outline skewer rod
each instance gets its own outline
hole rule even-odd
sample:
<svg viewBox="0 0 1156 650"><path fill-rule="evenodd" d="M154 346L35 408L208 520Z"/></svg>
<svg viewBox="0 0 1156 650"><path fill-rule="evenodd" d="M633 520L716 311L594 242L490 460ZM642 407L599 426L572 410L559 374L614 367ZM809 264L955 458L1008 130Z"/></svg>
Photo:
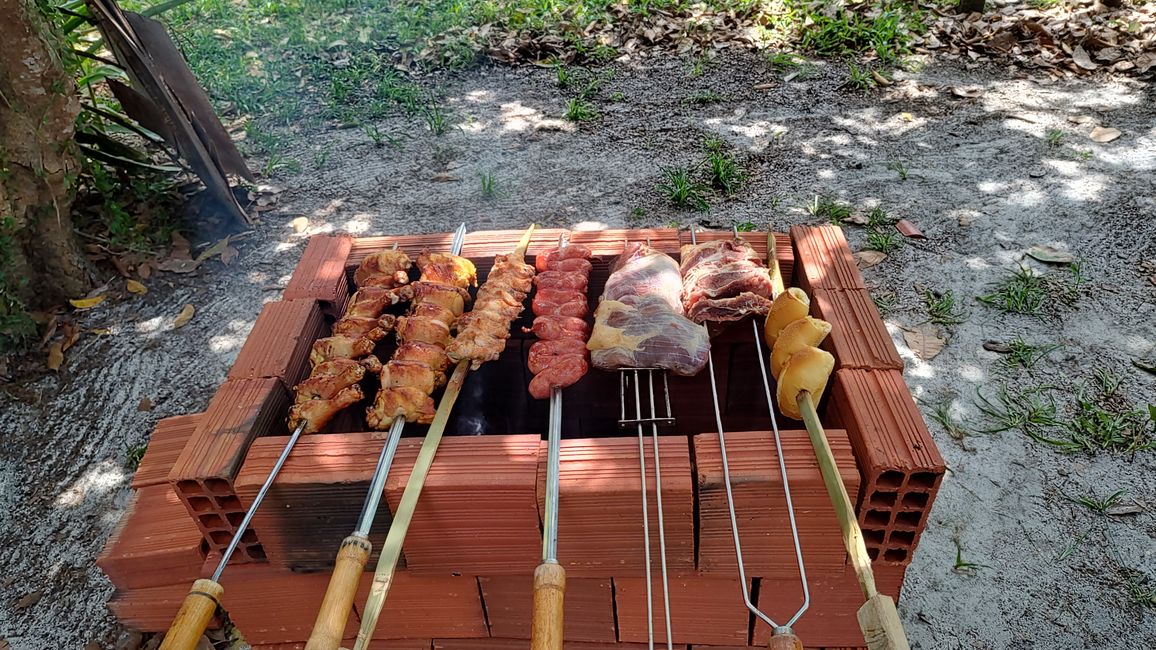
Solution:
<svg viewBox="0 0 1156 650"><path fill-rule="evenodd" d="M871 563L862 533L855 516L854 507L839 474L839 470L817 413L813 399L809 391L803 391L796 398L828 492L840 524L845 545L867 601L858 611L859 624L870 650L909 650L909 646L893 600L877 591Z"/></svg>
<svg viewBox="0 0 1156 650"><path fill-rule="evenodd" d="M354 535L367 537L369 533L383 494L384 486L399 444L406 422L404 417L398 416L391 423L386 442L379 457L366 499Z"/></svg>
<svg viewBox="0 0 1156 650"><path fill-rule="evenodd" d="M556 562L557 558L559 484L560 480L560 463L562 392L558 387L551 390L548 426L548 448L546 486L545 515L543 525L543 545L542 558L544 562Z"/></svg>

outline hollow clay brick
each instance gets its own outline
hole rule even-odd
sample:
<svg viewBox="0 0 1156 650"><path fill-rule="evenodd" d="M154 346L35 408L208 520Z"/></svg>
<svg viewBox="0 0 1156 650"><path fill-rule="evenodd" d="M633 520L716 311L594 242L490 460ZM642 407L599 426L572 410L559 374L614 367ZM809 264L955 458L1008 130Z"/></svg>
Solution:
<svg viewBox="0 0 1156 650"><path fill-rule="evenodd" d="M816 288L811 292L812 312L815 316L831 323L833 328L820 347L832 353L836 360L836 367L841 368L903 370L903 363L871 297L867 291L859 289L835 290Z"/></svg>
<svg viewBox="0 0 1156 650"><path fill-rule="evenodd" d="M131 486L135 489L161 484L168 485L168 477L171 469L198 424L201 413L165 418L159 421L149 439L146 451L133 477Z"/></svg>
<svg viewBox="0 0 1156 650"><path fill-rule="evenodd" d="M863 279L854 261L841 228L832 225L814 226L795 225L789 230L795 251L793 284L810 294L814 288L835 289L866 289Z"/></svg>
<svg viewBox="0 0 1156 650"><path fill-rule="evenodd" d="M742 602L740 582L736 577L724 578L695 575L683 576L670 575L669 581L672 641L677 644L741 645L747 643L749 622L748 611ZM622 578L614 577L616 607L620 640L626 642L645 643L647 638L646 578ZM666 638L661 579L656 576L652 583L653 605L653 625L656 642Z"/></svg>
<svg viewBox="0 0 1156 650"><path fill-rule="evenodd" d="M346 262L353 245L353 238L345 233L336 235L316 235L312 236L282 295L282 300L314 299L321 301L327 314L338 318L344 311L346 302L351 293L345 268Z"/></svg>
<svg viewBox="0 0 1156 650"><path fill-rule="evenodd" d="M168 483L143 487L137 491L97 561L97 565L103 570L118 590L134 589L178 582L190 583L198 578L205 553L203 537Z"/></svg>
<svg viewBox="0 0 1156 650"><path fill-rule="evenodd" d="M374 639L475 638L489 636L484 611L476 579L472 576L417 576L406 570L397 573L374 633ZM361 581L356 603L364 603L367 599L373 576L367 573Z"/></svg>
<svg viewBox="0 0 1156 650"><path fill-rule="evenodd" d="M603 643L614 643L616 638L611 580L607 578L572 578L567 576L564 602L564 637L567 642L576 641ZM513 639L529 639L531 634L531 622L533 591L533 579L531 575L480 577L479 581L492 636Z"/></svg>
<svg viewBox="0 0 1156 650"><path fill-rule="evenodd" d="M729 432L725 435L737 519L747 576L788 579L798 577L798 571L774 440L770 432ZM806 431L781 429L780 433L806 570L811 573L841 573L846 559L839 526ZM694 438L698 488L699 554L698 570L708 575L736 576L737 566L721 460L721 450L717 434L701 434ZM858 494L860 479L846 431L828 428L826 434L840 469L840 475L850 494Z"/></svg>
<svg viewBox="0 0 1156 650"><path fill-rule="evenodd" d="M859 647L865 642L857 620L857 612L865 599L852 567L848 565L841 574L828 574L809 576L808 585L811 599L810 606L793 628L807 647L836 647L840 646ZM758 607L764 612L780 623L791 616L802 603L802 592L798 580L763 580L759 586ZM875 563L873 569L878 591L898 600L904 577L906 565ZM757 620L752 645L766 647L771 630L765 622Z"/></svg>
<svg viewBox="0 0 1156 650"><path fill-rule="evenodd" d="M776 255L784 284L788 287L792 285L794 261L794 253L789 236L785 233L775 233L775 240ZM766 264L767 233L755 231L739 233L743 239L758 253L762 256L762 262ZM698 242L728 240L734 237L733 232L729 231L719 230L715 231L698 231L695 236ZM691 244L692 239L689 231L680 231L680 244L685 245Z"/></svg>
<svg viewBox="0 0 1156 650"><path fill-rule="evenodd" d="M495 638L455 639L434 639L433 644L434 650L529 650L530 644L528 639ZM565 644L566 650L644 650L648 649L648 644L618 643L602 643L574 642L567 640ZM686 650L685 646L675 645L676 650Z"/></svg>
<svg viewBox="0 0 1156 650"><path fill-rule="evenodd" d="M560 456L558 531L558 559L571 577L626 576L643 576L645 564L638 441L636 437L562 440ZM694 571L694 512L692 474L687 438L681 436L662 436L660 440L663 506L668 568L673 573L689 573ZM647 466L647 492L652 564L659 567L658 522L654 475L653 443L647 434L644 447ZM543 442L538 479L539 508L544 512L546 447Z"/></svg>
<svg viewBox="0 0 1156 650"><path fill-rule="evenodd" d="M263 308L229 372L228 379L256 379L275 378L281 380L289 390L308 375L311 346L315 340L325 335L326 329L324 318L316 300L287 300L267 303Z"/></svg>

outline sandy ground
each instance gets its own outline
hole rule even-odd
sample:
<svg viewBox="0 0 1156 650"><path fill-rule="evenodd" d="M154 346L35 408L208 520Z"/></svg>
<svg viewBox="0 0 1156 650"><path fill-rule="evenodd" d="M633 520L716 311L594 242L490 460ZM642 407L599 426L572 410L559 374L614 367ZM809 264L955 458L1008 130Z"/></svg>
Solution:
<svg viewBox="0 0 1156 650"><path fill-rule="evenodd" d="M815 222L803 207L817 192L838 197L862 210L878 205L917 224L927 234L864 273L875 292L894 295L895 307L884 317L907 364L906 375L950 468L907 578L900 607L914 648L1149 648L1156 644L1156 609L1134 603L1130 585L1152 590L1156 578L1156 452L1064 454L1014 431L955 439L930 419L931 405L950 401L953 414L972 430L991 427L974 406L975 389L1028 382L1056 384L1062 411L1097 366L1122 378L1122 392L1135 401L1156 396L1156 378L1132 367L1131 360L1156 356L1156 288L1140 264L1156 259L1156 115L1150 91L1128 82L1042 83L1002 70L974 71L938 66L899 76L897 84L868 95L840 87L846 74L826 66L813 78L787 83L757 59L734 55L694 77L685 62L623 63L604 69L598 120L575 127L558 119L572 91L559 90L549 70L488 68L446 81L445 93L460 127L436 138L419 121L399 118L378 125L402 138L400 147L376 147L356 129L292 135L302 173L272 179L286 189L228 268L213 260L194 275L154 278L149 295L97 308L83 318L86 328L111 328L111 336L82 338L60 375L5 389L0 416L0 521L7 540L0 548L6 584L0 610L0 636L20 650L115 643L118 632L104 605L113 589L93 563L129 497L124 447L144 441L158 418L201 410L224 375L264 301L276 299L309 234L335 229L361 234L445 231L464 220L474 229L521 227L531 220L550 226L705 224ZM1051 245L1082 257L1088 284L1077 305L1045 317L1004 315L975 301L1035 244ZM734 145L751 178L733 200L713 199L709 214L673 209L654 189L662 166L697 164L703 138L713 133ZM920 361L906 346L900 330L927 321L920 297L922 289L955 292L967 319L951 328L947 349L930 361ZM1062 346L1029 372L1007 372L981 343L1015 337ZM1137 514L1107 518L1068 499L1118 491L1145 508ZM1120 129L1123 137L1104 145L1088 139L1093 123ZM193 322L175 331L171 322L185 303L197 306ZM686 99L707 88L723 96L720 103L699 106ZM499 196L483 200L480 177L494 173ZM958 548L963 560L980 565L975 571L954 572ZM290 223L301 215L310 219L309 231L295 234ZM1053 128L1068 134L1058 148L1044 142ZM853 249L864 245L863 229L847 227ZM967 85L983 92L966 99L949 90ZM898 161L908 169L907 181L889 164Z"/></svg>

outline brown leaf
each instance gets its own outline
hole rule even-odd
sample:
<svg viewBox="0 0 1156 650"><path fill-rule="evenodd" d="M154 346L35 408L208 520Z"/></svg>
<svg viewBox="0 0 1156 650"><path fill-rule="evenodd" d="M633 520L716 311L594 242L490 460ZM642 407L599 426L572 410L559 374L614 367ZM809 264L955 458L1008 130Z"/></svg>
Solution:
<svg viewBox="0 0 1156 650"><path fill-rule="evenodd" d="M128 264L122 257L114 256L109 259L122 277L129 277L130 273Z"/></svg>
<svg viewBox="0 0 1156 650"><path fill-rule="evenodd" d="M35 591L31 592L20 599L15 606L17 610L24 610L36 604L41 600L43 593L40 589Z"/></svg>
<svg viewBox="0 0 1156 650"><path fill-rule="evenodd" d="M1099 65L1092 61L1088 54L1082 46L1076 46L1071 53L1072 59L1079 67L1088 70L1094 70L1098 69Z"/></svg>
<svg viewBox="0 0 1156 650"><path fill-rule="evenodd" d="M154 404L148 396L144 396L139 400L137 408L138 411L145 412L153 410Z"/></svg>
<svg viewBox="0 0 1156 650"><path fill-rule="evenodd" d="M1113 141L1120 137L1123 134L1117 129L1109 127L1102 127L1098 126L1093 128L1089 136L1094 142L1105 143Z"/></svg>
<svg viewBox="0 0 1156 650"><path fill-rule="evenodd" d="M1104 511L1106 515L1113 516L1117 516L1132 515L1141 513L1145 510L1141 505L1134 503L1130 504L1124 504L1111 506Z"/></svg>
<svg viewBox="0 0 1156 650"><path fill-rule="evenodd" d="M983 348L988 351L1002 354L1006 354L1012 351L1010 347L1000 342L989 340L983 343Z"/></svg>
<svg viewBox="0 0 1156 650"><path fill-rule="evenodd" d="M137 266L137 273L142 280L147 280L151 275L152 269L152 265L148 262L143 262Z"/></svg>
<svg viewBox="0 0 1156 650"><path fill-rule="evenodd" d="M100 304L105 298L105 294L101 294L92 297L80 299L73 299L68 302L75 308L79 310L90 309Z"/></svg>
<svg viewBox="0 0 1156 650"><path fill-rule="evenodd" d="M985 91L982 87L976 86L969 86L965 87L954 86L949 89L954 96L964 98L977 98L983 95Z"/></svg>
<svg viewBox="0 0 1156 650"><path fill-rule="evenodd" d="M871 250L865 250L853 254L856 263L861 269L871 267L878 264L887 259L887 255L879 251Z"/></svg>
<svg viewBox="0 0 1156 650"><path fill-rule="evenodd" d="M128 279L126 282L126 287L129 292L138 295L143 295L147 293L148 289L144 284L132 279Z"/></svg>
<svg viewBox="0 0 1156 650"><path fill-rule="evenodd" d="M1060 250L1050 246L1042 245L1037 245L1032 247L1027 251L1027 255L1041 262L1057 264L1069 264L1076 261L1076 256L1069 252Z"/></svg>
<svg viewBox="0 0 1156 650"><path fill-rule="evenodd" d="M50 315L49 319L46 324L40 347L44 347L53 337L57 331L58 323L56 315Z"/></svg>
<svg viewBox="0 0 1156 650"><path fill-rule="evenodd" d="M902 219L895 224L895 228L905 237L919 239L926 239L926 237L913 223L906 219Z"/></svg>
<svg viewBox="0 0 1156 650"><path fill-rule="evenodd" d="M222 263L227 266L238 257L239 253L237 249L231 246L226 246L226 248L221 252L220 257Z"/></svg>
<svg viewBox="0 0 1156 650"><path fill-rule="evenodd" d="M223 254L224 252L229 246L230 237L226 236L225 238L216 242L210 247L199 254L196 259L196 263L201 263L215 256Z"/></svg>
<svg viewBox="0 0 1156 650"><path fill-rule="evenodd" d="M64 361L63 347L61 342L55 342L49 348L46 363L47 369L58 372Z"/></svg>
<svg viewBox="0 0 1156 650"><path fill-rule="evenodd" d="M191 304L186 304L175 318L173 324L174 329L180 328L186 325L193 317L195 313L195 307Z"/></svg>
<svg viewBox="0 0 1156 650"><path fill-rule="evenodd" d="M170 258L181 259L191 259L190 249L191 245L188 240L178 233L174 231L171 236L172 246L170 253Z"/></svg>
<svg viewBox="0 0 1156 650"><path fill-rule="evenodd" d="M903 327L903 335L905 342L918 358L925 360L929 360L940 354L947 342L939 336L937 328L928 322L911 329Z"/></svg>
<svg viewBox="0 0 1156 650"><path fill-rule="evenodd" d="M859 225L866 225L870 223L869 217L859 213L855 213L841 220L845 223L849 223Z"/></svg>
<svg viewBox="0 0 1156 650"><path fill-rule="evenodd" d="M65 352L81 337L81 329L70 323L66 323L62 329L63 334L62 347L61 351Z"/></svg>

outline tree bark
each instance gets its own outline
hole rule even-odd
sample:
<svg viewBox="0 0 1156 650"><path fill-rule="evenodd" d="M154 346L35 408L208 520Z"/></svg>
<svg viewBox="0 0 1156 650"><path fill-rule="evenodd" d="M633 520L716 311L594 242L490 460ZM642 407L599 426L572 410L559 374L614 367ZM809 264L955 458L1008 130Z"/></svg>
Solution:
<svg viewBox="0 0 1156 650"><path fill-rule="evenodd" d="M10 290L32 307L47 307L84 294L92 282L92 269L77 243L70 212L80 165L73 138L80 106L74 81L64 67L57 48L58 36L32 0L0 0L0 44L4 44L0 59L0 247L0 259L6 262L2 272Z"/></svg>

